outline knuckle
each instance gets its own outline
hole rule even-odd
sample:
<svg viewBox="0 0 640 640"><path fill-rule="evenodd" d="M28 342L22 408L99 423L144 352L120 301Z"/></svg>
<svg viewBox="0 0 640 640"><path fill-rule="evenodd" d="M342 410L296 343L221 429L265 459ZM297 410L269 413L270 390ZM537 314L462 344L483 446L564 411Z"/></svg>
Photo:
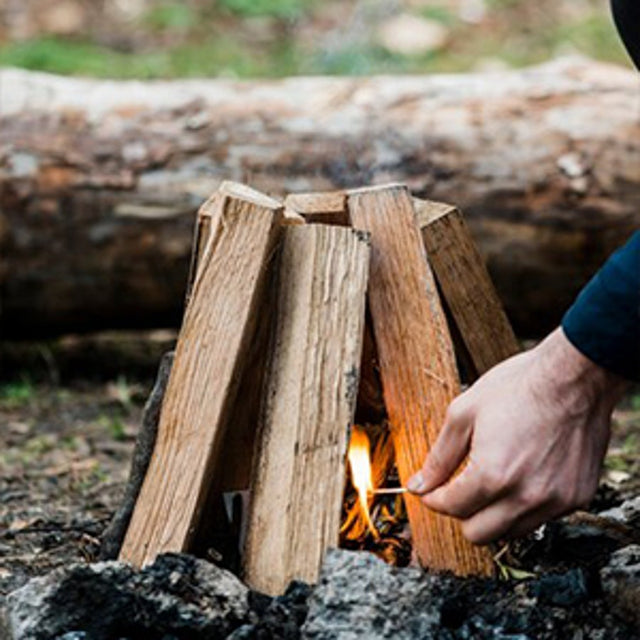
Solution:
<svg viewBox="0 0 640 640"><path fill-rule="evenodd" d="M547 493L547 501L554 511L560 513L573 509L575 505L575 501L571 491L567 491L555 488L551 490Z"/></svg>
<svg viewBox="0 0 640 640"><path fill-rule="evenodd" d="M427 470L434 473L438 475L444 471L445 465L442 456L437 447L434 447L429 453L426 459L425 466Z"/></svg>
<svg viewBox="0 0 640 640"><path fill-rule="evenodd" d="M580 491L576 496L574 503L575 508L580 509L586 509L592 501L596 491L595 489L588 488L588 489Z"/></svg>
<svg viewBox="0 0 640 640"><path fill-rule="evenodd" d="M585 484L581 483L577 483L576 490L573 502L575 508L587 508L593 499L597 490L598 484L597 480Z"/></svg>
<svg viewBox="0 0 640 640"><path fill-rule="evenodd" d="M461 529L464 536L468 541L474 544L477 544L478 537L478 533L476 529L472 524L464 521L461 525Z"/></svg>
<svg viewBox="0 0 640 640"><path fill-rule="evenodd" d="M464 413L464 411L460 397L457 397L450 403L446 411L445 418L445 423L450 427L460 427Z"/></svg>
<svg viewBox="0 0 640 640"><path fill-rule="evenodd" d="M548 492L543 489L542 487L534 485L529 485L522 489L518 495L518 502L523 510L531 510L536 508L546 502L549 498Z"/></svg>

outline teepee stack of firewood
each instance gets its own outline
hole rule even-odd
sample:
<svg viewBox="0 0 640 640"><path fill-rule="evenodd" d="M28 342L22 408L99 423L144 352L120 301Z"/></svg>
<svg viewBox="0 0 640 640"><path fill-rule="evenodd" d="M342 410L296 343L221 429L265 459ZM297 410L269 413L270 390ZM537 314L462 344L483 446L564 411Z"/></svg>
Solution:
<svg viewBox="0 0 640 640"><path fill-rule="evenodd" d="M291 195L282 203L243 185L225 182L199 211L185 315L162 408L154 450L119 557L136 565L147 564L160 552L190 550L215 527L220 496L248 489L248 514L242 539L241 564L245 578L252 587L271 593L281 592L292 578L315 581L324 550L338 543L345 482L345 456L359 390L364 331L373 336L385 407L394 444L398 474L403 483L419 469L442 424L447 406L461 388L451 335L455 336L459 362L475 377L517 350L516 340L459 211L450 205L413 199L405 186L393 185L345 192ZM492 563L488 550L472 546L462 536L456 521L430 512L416 497L405 495L414 553L421 566L466 575L491 573Z"/></svg>

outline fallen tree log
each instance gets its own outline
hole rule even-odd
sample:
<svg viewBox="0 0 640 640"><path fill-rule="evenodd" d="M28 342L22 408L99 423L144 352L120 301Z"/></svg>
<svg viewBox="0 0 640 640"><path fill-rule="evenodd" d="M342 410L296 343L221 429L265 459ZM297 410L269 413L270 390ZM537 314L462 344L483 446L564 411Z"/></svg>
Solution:
<svg viewBox="0 0 640 640"><path fill-rule="evenodd" d="M320 191L393 181L406 182L415 195L453 203L462 208L517 332L536 336L554 325L581 285L640 222L640 127L637 116L637 75L621 68L573 59L522 71L453 76L352 78L298 78L275 81L198 80L153 83L92 81L11 70L0 70L0 278L3 337L31 337L106 328L176 326L181 315L196 209L221 179L243 180L276 196L288 191Z"/></svg>

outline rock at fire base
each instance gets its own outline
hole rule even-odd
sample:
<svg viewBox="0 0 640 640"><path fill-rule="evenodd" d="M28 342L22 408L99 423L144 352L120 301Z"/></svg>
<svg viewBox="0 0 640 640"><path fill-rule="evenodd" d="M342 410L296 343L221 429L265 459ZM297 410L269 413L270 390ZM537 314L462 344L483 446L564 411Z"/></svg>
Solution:
<svg viewBox="0 0 640 640"><path fill-rule="evenodd" d="M440 627L442 599L433 591L438 579L416 569L394 569L370 553L339 550L330 550L326 555L319 582L310 598L308 618L303 628L303 638L311 640L410 640L433 637Z"/></svg>
<svg viewBox="0 0 640 640"><path fill-rule="evenodd" d="M613 611L636 629L640 629L640 545L630 545L613 553L607 565L601 569L600 574L603 590Z"/></svg>
<svg viewBox="0 0 640 640"><path fill-rule="evenodd" d="M247 588L232 574L205 561L181 554L164 554L148 567L140 571L119 562L105 562L88 565L74 565L34 579L8 596L7 603L9 628L12 640L50 640L57 637L102 640L115 637L137 638L184 637L204 639L225 637L245 619L249 609Z"/></svg>
<svg viewBox="0 0 640 640"><path fill-rule="evenodd" d="M637 527L640 523L640 495L623 502L620 506L609 509L598 514L601 517L610 519L624 525Z"/></svg>

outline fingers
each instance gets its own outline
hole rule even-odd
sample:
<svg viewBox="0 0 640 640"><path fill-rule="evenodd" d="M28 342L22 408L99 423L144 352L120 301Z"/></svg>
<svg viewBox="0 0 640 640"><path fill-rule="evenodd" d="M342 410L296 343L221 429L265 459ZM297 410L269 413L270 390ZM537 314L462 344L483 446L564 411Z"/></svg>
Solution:
<svg viewBox="0 0 640 640"><path fill-rule="evenodd" d="M461 464L468 452L470 445L472 425L463 412L459 412L452 403L449 409L445 423L439 437L426 458L423 468L408 480L407 487L412 493L424 494L445 483Z"/></svg>
<svg viewBox="0 0 640 640"><path fill-rule="evenodd" d="M519 516L512 502L504 500L495 503L480 511L470 518L462 522L462 532L467 539L474 544L481 545L485 545L506 536L507 532L513 527Z"/></svg>
<svg viewBox="0 0 640 640"><path fill-rule="evenodd" d="M554 497L550 497L544 503L525 506L520 498L515 496L507 499L497 501L462 522L462 531L465 537L474 544L483 545L501 539L521 537L533 531L541 525L548 521L561 516L571 511Z"/></svg>
<svg viewBox="0 0 640 640"><path fill-rule="evenodd" d="M566 507L560 503L546 504L528 513L517 520L506 533L504 537L513 538L522 537L532 532L542 525L549 521L566 515L576 510L576 507Z"/></svg>
<svg viewBox="0 0 640 640"><path fill-rule="evenodd" d="M422 497L423 503L433 510L460 519L466 519L499 499L503 493L502 489L492 484L486 480L471 460L461 474L450 483L440 487Z"/></svg>

